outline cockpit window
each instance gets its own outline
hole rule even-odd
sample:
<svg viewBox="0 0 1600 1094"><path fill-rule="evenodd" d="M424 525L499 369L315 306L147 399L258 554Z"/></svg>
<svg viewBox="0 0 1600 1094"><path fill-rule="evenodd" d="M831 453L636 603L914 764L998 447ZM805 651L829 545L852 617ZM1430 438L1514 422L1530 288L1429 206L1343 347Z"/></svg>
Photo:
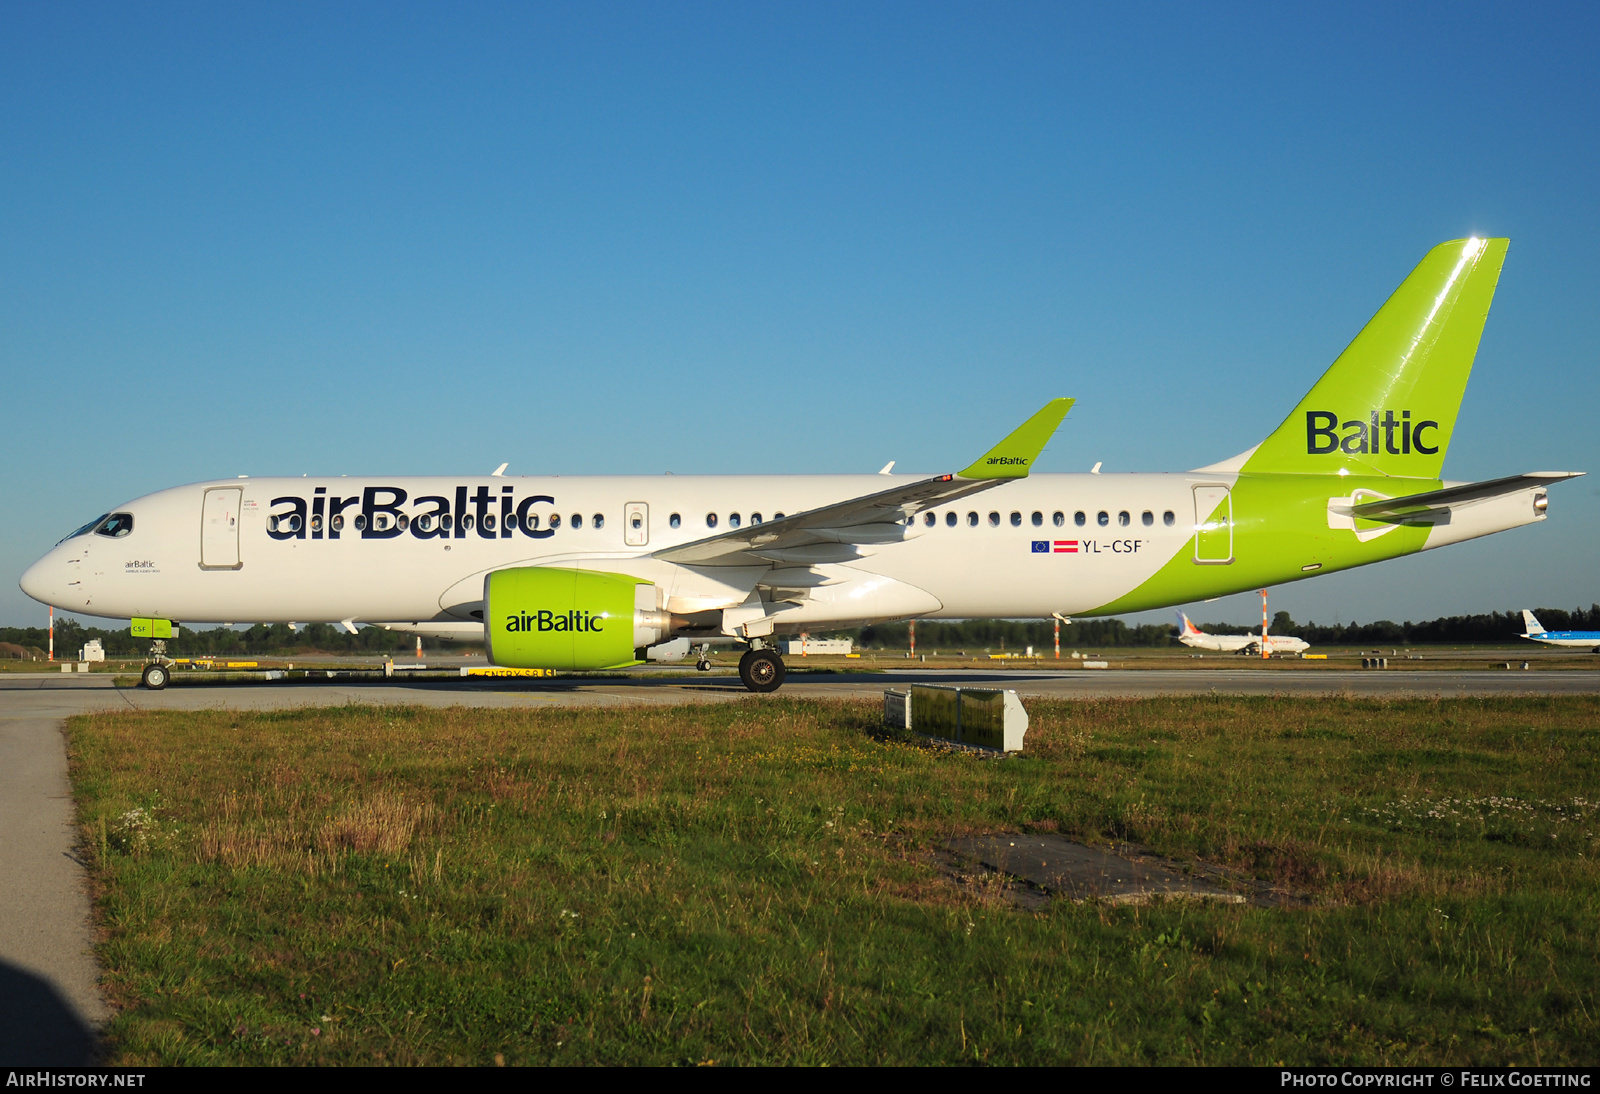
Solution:
<svg viewBox="0 0 1600 1094"><path fill-rule="evenodd" d="M68 535L63 541L85 535L92 531L105 520L108 518L109 514L103 514Z"/></svg>
<svg viewBox="0 0 1600 1094"><path fill-rule="evenodd" d="M132 531L134 520L132 514L122 513L114 513L104 518L94 530L95 534L111 538L121 538L127 535Z"/></svg>

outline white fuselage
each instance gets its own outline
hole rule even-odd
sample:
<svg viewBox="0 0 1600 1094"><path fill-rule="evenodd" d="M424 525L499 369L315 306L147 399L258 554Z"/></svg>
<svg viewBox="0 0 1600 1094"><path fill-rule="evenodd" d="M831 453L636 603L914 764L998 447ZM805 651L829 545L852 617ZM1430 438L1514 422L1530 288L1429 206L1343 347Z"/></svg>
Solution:
<svg viewBox="0 0 1600 1094"><path fill-rule="evenodd" d="M1552 646L1574 648L1584 648L1600 650L1600 632L1543 632L1539 633L1524 633L1521 637Z"/></svg>
<svg viewBox="0 0 1600 1094"><path fill-rule="evenodd" d="M560 565L630 574L656 583L662 609L681 614L734 608L766 595L760 587L794 565L680 565L651 558L651 553L782 514L794 514L909 481L915 476L664 476L612 477L250 478L195 484L148 494L116 509L132 516L132 530L118 539L87 533L64 540L26 573L21 584L29 595L58 607L106 617L155 617L191 622L469 622L479 617L485 573L514 565ZM1194 482L1231 482L1233 476L1210 474L1035 475L917 515L902 543L839 549L837 558L803 565L815 587L785 594L778 630L906 617L1042 616L1085 613L1141 585L1195 535Z"/></svg>
<svg viewBox="0 0 1600 1094"><path fill-rule="evenodd" d="M1194 648L1227 652L1238 652L1246 650L1260 650L1262 640L1260 634L1246 635L1217 635L1201 632L1194 634L1180 633L1179 639L1184 645ZM1297 637L1273 635L1269 633L1266 640L1267 653L1297 653L1309 648L1309 643Z"/></svg>

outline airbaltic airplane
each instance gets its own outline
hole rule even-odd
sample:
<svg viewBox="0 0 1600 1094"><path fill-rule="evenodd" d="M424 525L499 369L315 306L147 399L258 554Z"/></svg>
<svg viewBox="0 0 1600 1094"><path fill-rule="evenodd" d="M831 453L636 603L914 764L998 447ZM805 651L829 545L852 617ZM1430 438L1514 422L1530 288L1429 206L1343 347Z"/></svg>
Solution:
<svg viewBox="0 0 1600 1094"><path fill-rule="evenodd" d="M1471 238L1434 247L1276 430L1245 454L1182 474L1028 474L1072 402L1056 398L965 471L937 476L250 478L200 483L148 494L84 525L31 566L20 582L27 595L65 610L134 619L134 633L162 639L176 621L375 623L420 633L480 635L498 666L584 670L636 664L648 648L681 636L743 643L740 677L752 691L774 691L785 677L773 636L909 618L1096 616L1176 606L1435 548L1546 519L1546 486L1574 473L1536 472L1471 484L1441 482L1440 471L1509 241ZM148 687L163 687L169 676L158 643L142 678Z"/></svg>
<svg viewBox="0 0 1600 1094"><path fill-rule="evenodd" d="M1261 652L1261 636L1257 634L1235 635L1212 635L1201 630L1181 611L1177 613L1180 642L1192 648L1241 653ZM1291 636L1274 635L1269 633L1267 637L1267 653L1299 653L1309 648L1309 643L1302 639Z"/></svg>
<svg viewBox="0 0 1600 1094"><path fill-rule="evenodd" d="M1531 611L1523 609L1522 613L1527 631L1519 636L1549 645L1564 647L1590 647L1594 653L1600 653L1600 632L1592 631L1546 631Z"/></svg>

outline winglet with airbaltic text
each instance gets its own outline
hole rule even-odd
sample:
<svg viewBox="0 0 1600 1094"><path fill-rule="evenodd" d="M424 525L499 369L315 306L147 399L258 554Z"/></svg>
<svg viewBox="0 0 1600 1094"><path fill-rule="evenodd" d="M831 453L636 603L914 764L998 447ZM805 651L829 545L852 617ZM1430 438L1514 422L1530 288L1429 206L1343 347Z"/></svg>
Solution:
<svg viewBox="0 0 1600 1094"><path fill-rule="evenodd" d="M1075 402L1073 398L1058 398L1051 401L970 466L958 473L961 479L983 480L1025 478L1034 462Z"/></svg>

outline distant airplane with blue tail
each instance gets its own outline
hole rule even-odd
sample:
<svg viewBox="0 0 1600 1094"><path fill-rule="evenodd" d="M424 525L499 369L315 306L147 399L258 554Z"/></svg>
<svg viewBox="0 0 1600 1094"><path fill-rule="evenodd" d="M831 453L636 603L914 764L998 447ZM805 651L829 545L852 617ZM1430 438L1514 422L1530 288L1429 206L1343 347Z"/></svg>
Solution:
<svg viewBox="0 0 1600 1094"><path fill-rule="evenodd" d="M1531 611L1523 609L1522 614L1527 630L1521 637L1549 645L1564 647L1588 647L1595 653L1600 653L1600 631L1547 631L1540 623Z"/></svg>

